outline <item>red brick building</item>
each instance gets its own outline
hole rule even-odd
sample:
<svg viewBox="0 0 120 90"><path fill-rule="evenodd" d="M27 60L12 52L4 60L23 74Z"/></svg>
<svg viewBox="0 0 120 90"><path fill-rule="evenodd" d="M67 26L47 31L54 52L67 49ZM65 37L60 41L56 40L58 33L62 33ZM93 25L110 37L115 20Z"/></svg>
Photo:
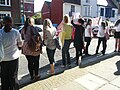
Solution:
<svg viewBox="0 0 120 90"><path fill-rule="evenodd" d="M20 0L0 0L0 21L2 21L4 16L11 16L13 18L13 22L14 24L19 23L20 23Z"/></svg>
<svg viewBox="0 0 120 90"><path fill-rule="evenodd" d="M51 4L47 5L49 4L46 2L44 4L42 10L42 19L44 20L46 18L50 18L52 22L52 23L57 24L58 24L62 21L63 17L63 15L68 14L71 12L77 12L75 11L80 12L80 10L81 0L52 0Z"/></svg>
<svg viewBox="0 0 120 90"><path fill-rule="evenodd" d="M50 18L50 12L51 14L50 10L51 12L50 8L51 10L50 4L51 6L51 2L45 1L42 8L42 13L41 11L42 15L42 19L44 20L46 18Z"/></svg>
<svg viewBox="0 0 120 90"><path fill-rule="evenodd" d="M34 0L24 0L24 12L25 16L33 16L34 14Z"/></svg>

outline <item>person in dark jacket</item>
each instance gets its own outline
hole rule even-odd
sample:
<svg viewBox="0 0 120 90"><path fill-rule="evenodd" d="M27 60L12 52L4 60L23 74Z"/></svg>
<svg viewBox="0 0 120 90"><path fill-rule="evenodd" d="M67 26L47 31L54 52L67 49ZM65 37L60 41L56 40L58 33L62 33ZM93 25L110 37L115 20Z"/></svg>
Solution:
<svg viewBox="0 0 120 90"><path fill-rule="evenodd" d="M76 65L79 65L82 57L82 50L84 46L83 38L83 34L85 30L84 26L83 28L84 22L84 20L82 18L78 19L78 23L76 24L75 25L73 21L74 17L73 15L72 18L71 24L74 26L75 30L74 41L73 39L74 43L74 46L76 50Z"/></svg>

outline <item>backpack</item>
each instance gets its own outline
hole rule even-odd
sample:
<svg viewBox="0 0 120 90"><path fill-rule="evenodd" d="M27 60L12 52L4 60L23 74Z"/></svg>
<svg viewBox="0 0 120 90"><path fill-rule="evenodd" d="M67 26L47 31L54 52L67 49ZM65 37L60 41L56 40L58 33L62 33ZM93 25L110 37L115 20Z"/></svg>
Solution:
<svg viewBox="0 0 120 90"><path fill-rule="evenodd" d="M30 32L31 30L31 36L28 42L28 46L29 50L31 50L33 52L42 51L42 40L40 34L38 33L38 29L37 31L35 27L31 26L30 29L31 27ZM33 28L33 29L32 30L32 28Z"/></svg>

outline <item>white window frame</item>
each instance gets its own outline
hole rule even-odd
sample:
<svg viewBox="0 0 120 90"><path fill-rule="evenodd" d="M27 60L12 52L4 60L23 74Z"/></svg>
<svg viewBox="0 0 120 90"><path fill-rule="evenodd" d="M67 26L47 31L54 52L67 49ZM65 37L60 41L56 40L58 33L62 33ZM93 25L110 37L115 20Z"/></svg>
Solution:
<svg viewBox="0 0 120 90"><path fill-rule="evenodd" d="M9 4L7 5L7 0L3 0L5 1L5 4L1 4L0 2L0 6L7 6L11 6L11 0L9 0Z"/></svg>
<svg viewBox="0 0 120 90"><path fill-rule="evenodd" d="M1 11L0 10L0 14L4 14L7 16L8 16L8 13L11 18L11 12ZM2 19L0 19L1 21L3 18L2 16ZM0 15L0 16L1 16L2 15Z"/></svg>

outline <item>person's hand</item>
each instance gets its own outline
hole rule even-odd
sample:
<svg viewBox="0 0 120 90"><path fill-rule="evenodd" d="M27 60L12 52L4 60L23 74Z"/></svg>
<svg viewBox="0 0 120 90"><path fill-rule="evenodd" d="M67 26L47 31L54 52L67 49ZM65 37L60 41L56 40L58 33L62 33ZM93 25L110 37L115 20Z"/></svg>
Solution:
<svg viewBox="0 0 120 90"><path fill-rule="evenodd" d="M72 16L72 21L74 18L74 16Z"/></svg>

